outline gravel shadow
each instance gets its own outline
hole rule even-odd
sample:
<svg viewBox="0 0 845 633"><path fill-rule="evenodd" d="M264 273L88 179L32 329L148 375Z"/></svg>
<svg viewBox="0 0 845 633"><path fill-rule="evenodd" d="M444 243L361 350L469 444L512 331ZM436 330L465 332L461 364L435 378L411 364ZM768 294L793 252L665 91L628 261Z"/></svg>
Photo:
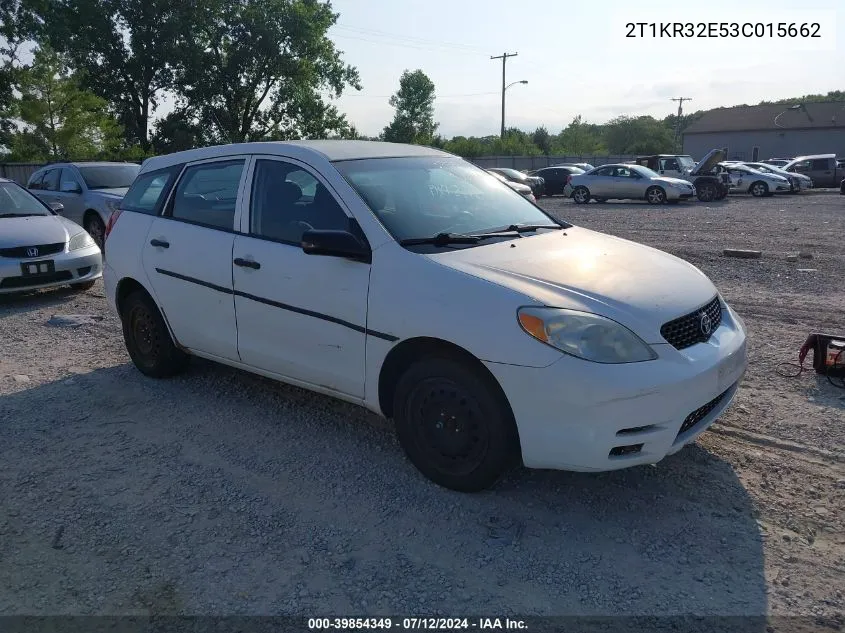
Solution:
<svg viewBox="0 0 845 633"><path fill-rule="evenodd" d="M360 408L200 360L182 377L163 382L145 378L129 365L114 366L5 395L0 416L0 561L0 614L249 614L438 615L472 614L519 615L762 615L768 612L762 539L752 502L730 464L694 445L655 466L601 474L519 470L488 492L469 496L441 489L426 480L403 458L390 424Z"/></svg>

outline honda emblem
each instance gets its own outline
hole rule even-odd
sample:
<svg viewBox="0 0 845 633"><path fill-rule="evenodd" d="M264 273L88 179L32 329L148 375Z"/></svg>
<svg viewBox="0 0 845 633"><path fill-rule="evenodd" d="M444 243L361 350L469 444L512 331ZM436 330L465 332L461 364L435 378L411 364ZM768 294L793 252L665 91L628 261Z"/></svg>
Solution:
<svg viewBox="0 0 845 633"><path fill-rule="evenodd" d="M39 249L36 247L29 247L26 252L28 257L37 257L39 254Z"/></svg>

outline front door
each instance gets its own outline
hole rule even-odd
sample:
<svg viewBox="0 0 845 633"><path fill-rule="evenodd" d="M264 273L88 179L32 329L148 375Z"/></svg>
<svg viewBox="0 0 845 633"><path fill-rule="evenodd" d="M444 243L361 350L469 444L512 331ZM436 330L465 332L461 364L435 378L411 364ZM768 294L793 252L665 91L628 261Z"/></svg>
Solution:
<svg viewBox="0 0 845 633"><path fill-rule="evenodd" d="M179 344L190 349L224 359L237 360L237 336L232 279L232 252L237 215L237 203L245 171L246 158L227 158L189 164L182 173L164 213L152 223L143 247L143 265L157 300Z"/></svg>
<svg viewBox="0 0 845 633"><path fill-rule="evenodd" d="M834 158L811 159L807 174L813 181L816 186L823 187L834 187L837 183L834 182L834 167L836 163Z"/></svg>
<svg viewBox="0 0 845 633"><path fill-rule="evenodd" d="M301 247L302 233L308 229L354 230L355 224L327 186L309 167L291 160L261 157L254 162L248 201L249 217L242 218L241 233L235 239L233 255L235 301L238 329L238 351L243 362L266 371L358 398L364 397L366 325L370 265L342 258L306 254Z"/></svg>
<svg viewBox="0 0 845 633"><path fill-rule="evenodd" d="M63 204L64 208L61 213L66 218L83 226L83 217L85 209L83 198L81 183L72 169L66 167L61 170L59 185L59 190L53 194L54 200Z"/></svg>

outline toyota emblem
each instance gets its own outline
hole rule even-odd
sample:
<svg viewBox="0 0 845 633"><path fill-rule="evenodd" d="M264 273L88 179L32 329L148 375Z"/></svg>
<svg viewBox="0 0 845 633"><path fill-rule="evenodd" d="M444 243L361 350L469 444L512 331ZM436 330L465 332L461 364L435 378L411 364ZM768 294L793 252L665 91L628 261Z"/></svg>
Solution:
<svg viewBox="0 0 845 633"><path fill-rule="evenodd" d="M703 312L701 315L700 325L700 329L703 335L708 337L711 333L712 329L712 323L711 319L707 313Z"/></svg>
<svg viewBox="0 0 845 633"><path fill-rule="evenodd" d="M37 247L29 247L26 252L28 257L36 257L39 255L39 251Z"/></svg>

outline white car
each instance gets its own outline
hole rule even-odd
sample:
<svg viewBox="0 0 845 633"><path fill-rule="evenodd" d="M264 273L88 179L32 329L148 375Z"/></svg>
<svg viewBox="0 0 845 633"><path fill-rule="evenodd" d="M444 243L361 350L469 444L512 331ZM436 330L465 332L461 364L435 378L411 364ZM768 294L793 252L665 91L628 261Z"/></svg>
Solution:
<svg viewBox="0 0 845 633"><path fill-rule="evenodd" d="M764 163L751 163L745 162L746 166L761 172L774 174L785 178L790 182L792 191L797 192L812 189L814 185L812 179L805 174L788 172L778 167Z"/></svg>
<svg viewBox="0 0 845 633"><path fill-rule="evenodd" d="M12 181L0 178L0 294L68 286L73 290L82 291L91 288L102 274L102 263L101 252L90 235L80 226L56 214L63 206L58 202L49 206Z"/></svg>
<svg viewBox="0 0 845 633"><path fill-rule="evenodd" d="M720 164L730 174L732 190L738 192L747 192L756 197L770 196L776 193L788 193L793 189L790 181L785 177L772 173L766 173L751 168L742 163L724 162Z"/></svg>
<svg viewBox="0 0 845 633"><path fill-rule="evenodd" d="M526 467L602 471L658 462L696 439L730 405L746 367L746 327L706 276L691 264L658 250L556 220L483 170L451 154L425 147L364 141L300 141L208 147L149 159L107 227L104 278L108 300L121 319L127 351L140 372L159 378L178 373L193 354L356 403L394 420L401 445L414 465L437 484L465 492L485 489L520 458Z"/></svg>

